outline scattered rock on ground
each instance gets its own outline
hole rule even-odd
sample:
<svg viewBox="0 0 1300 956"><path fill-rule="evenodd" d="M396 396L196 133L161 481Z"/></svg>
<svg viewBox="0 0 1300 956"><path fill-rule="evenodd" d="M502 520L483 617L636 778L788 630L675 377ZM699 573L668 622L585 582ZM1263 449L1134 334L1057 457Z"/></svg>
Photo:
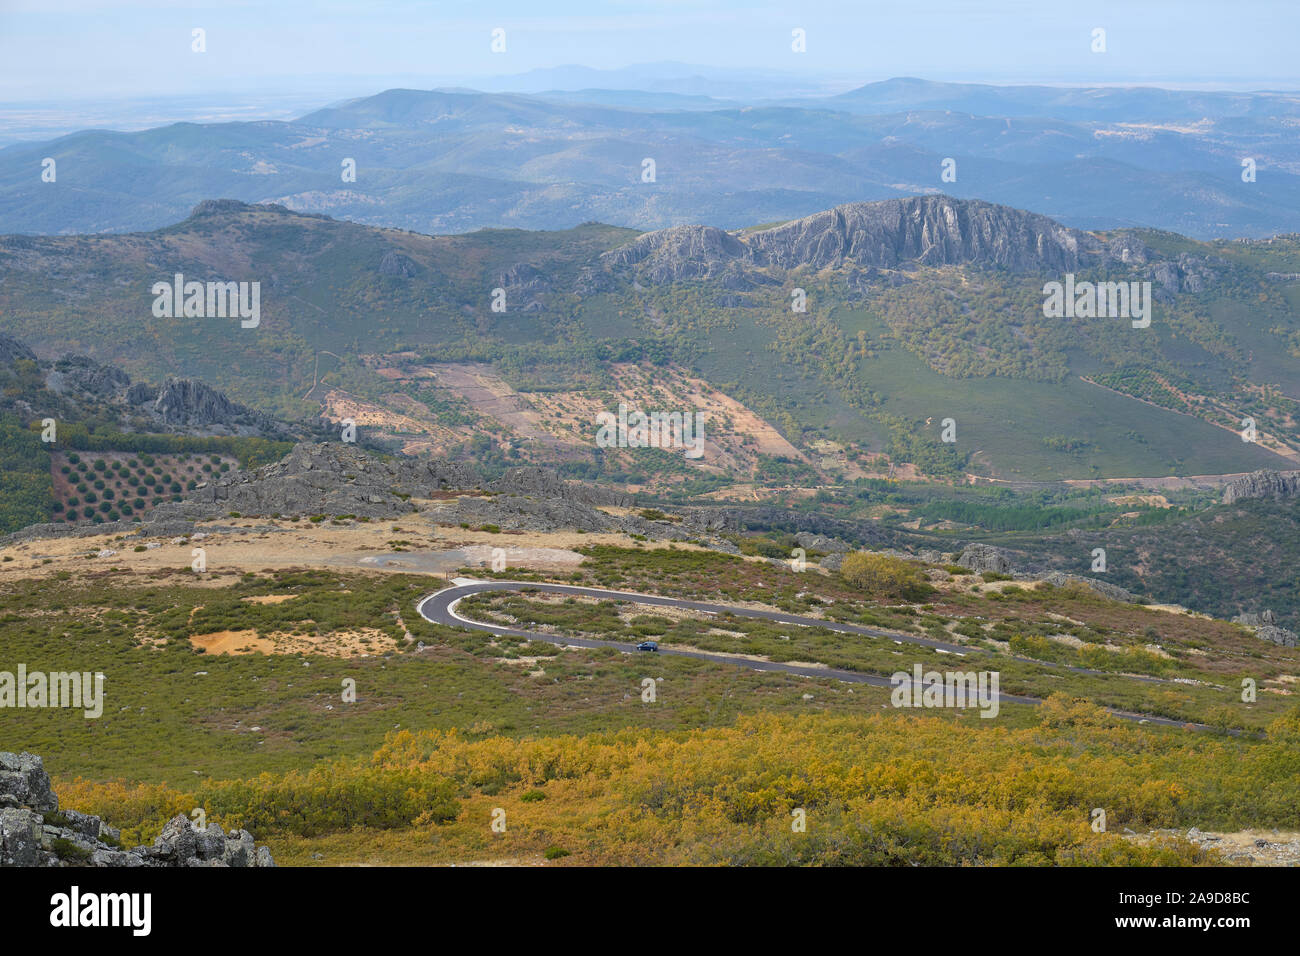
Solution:
<svg viewBox="0 0 1300 956"><path fill-rule="evenodd" d="M126 849L121 845L121 833L98 817L72 810L58 810L58 801L40 757L29 753L0 752L0 866L35 866L48 867L189 866L234 867L275 865L268 847L256 845L251 834L244 830L225 832L213 823L200 830L190 818L179 814L167 822L153 844Z"/></svg>

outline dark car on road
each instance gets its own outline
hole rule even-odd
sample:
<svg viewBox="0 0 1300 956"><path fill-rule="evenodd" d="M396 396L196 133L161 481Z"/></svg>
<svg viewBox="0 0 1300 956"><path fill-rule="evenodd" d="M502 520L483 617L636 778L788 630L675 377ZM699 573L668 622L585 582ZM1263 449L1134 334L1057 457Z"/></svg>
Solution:
<svg viewBox="0 0 1300 956"><path fill-rule="evenodd" d="M636 645L636 651L657 652L659 649L656 641L643 641Z"/></svg>

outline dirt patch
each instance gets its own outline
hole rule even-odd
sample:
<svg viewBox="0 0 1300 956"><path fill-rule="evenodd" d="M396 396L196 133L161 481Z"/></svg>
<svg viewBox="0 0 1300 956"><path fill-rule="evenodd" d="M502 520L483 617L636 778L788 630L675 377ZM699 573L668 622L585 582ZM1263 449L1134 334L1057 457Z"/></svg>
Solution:
<svg viewBox="0 0 1300 956"><path fill-rule="evenodd" d="M473 410L506 426L522 438L548 445L579 444L577 440L561 438L546 429L536 408L523 396L502 379L490 366L475 364L447 364L434 368L436 384L447 389L470 405Z"/></svg>
<svg viewBox="0 0 1300 956"><path fill-rule="evenodd" d="M392 540L404 540L403 548L414 557L470 548L490 562L492 547L506 547L508 566L572 568L582 559L575 549L603 544L628 547L632 539L621 533L544 532L506 535L453 527L430 527L438 512L433 510L396 519L370 522L318 523L280 519L222 519L215 523L235 526L237 531L183 539L164 537L138 538L113 535L35 539L0 548L1 553L15 560L0 563L0 582L71 572L74 577L97 575L114 568L132 574L154 574L163 570L186 574L187 582L196 586L226 587L234 577L249 573L308 568L341 568L378 573L422 570L418 561L362 564L363 559L393 553ZM191 573L192 548L200 544L206 549L207 573ZM671 542L642 542L645 551L669 547ZM677 542L677 550L701 550L699 546ZM113 551L111 557L93 557L101 551ZM440 568L423 568L428 573L443 573ZM135 546L156 545L137 552Z"/></svg>
<svg viewBox="0 0 1300 956"><path fill-rule="evenodd" d="M254 629L240 631L223 631L202 635L194 635L190 637L191 644L209 654L229 654L233 655L253 653L271 653L276 648L273 641L260 637Z"/></svg>
<svg viewBox="0 0 1300 956"><path fill-rule="evenodd" d="M413 416L412 411L419 408L418 404L400 395L402 409L398 410L359 398L336 388L326 394L321 415L335 422L351 419L358 426L376 427L389 432L455 437L449 430L441 429L429 422Z"/></svg>
<svg viewBox="0 0 1300 956"><path fill-rule="evenodd" d="M381 653L396 647L396 641L384 632L371 628L364 628L351 631L337 631L324 635L305 635L276 632L263 638L254 630L224 631L190 637L191 644L209 654L226 654L235 655L255 653L270 654L291 654L306 653L340 657L364 656Z"/></svg>
<svg viewBox="0 0 1300 956"><path fill-rule="evenodd" d="M344 658L380 654L397 648L397 641L382 631L372 628L362 628L350 631L336 631L323 635L301 635L278 633L273 634L274 648L273 653L290 654L316 654Z"/></svg>
<svg viewBox="0 0 1300 956"><path fill-rule="evenodd" d="M584 556L575 551L563 548L539 547L496 547L486 544L477 544L462 549L470 566L484 565L490 567L495 557L499 557L499 551L504 553L505 567L524 567L540 569L565 568L574 568L584 560Z"/></svg>

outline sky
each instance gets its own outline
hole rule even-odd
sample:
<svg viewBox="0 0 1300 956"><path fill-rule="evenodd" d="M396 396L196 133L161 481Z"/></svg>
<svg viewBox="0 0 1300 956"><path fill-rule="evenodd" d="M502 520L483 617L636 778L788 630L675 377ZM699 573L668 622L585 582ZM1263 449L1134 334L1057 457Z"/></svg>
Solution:
<svg viewBox="0 0 1300 956"><path fill-rule="evenodd" d="M263 96L362 96L393 86L474 85L477 79L574 64L607 70L663 60L760 73L840 90L893 76L985 82L1132 83L1247 89L1300 89L1294 42L1300 35L1300 4L1294 0L964 0L802 0L792 3L677 0L313 0L227 0L221 3L153 0L0 0L0 104L234 93ZM791 30L806 30L806 53L791 51ZM491 30L505 29L506 52L491 52ZM1106 53L1090 50L1094 28L1106 30ZM206 33L206 52L192 51L193 29Z"/></svg>

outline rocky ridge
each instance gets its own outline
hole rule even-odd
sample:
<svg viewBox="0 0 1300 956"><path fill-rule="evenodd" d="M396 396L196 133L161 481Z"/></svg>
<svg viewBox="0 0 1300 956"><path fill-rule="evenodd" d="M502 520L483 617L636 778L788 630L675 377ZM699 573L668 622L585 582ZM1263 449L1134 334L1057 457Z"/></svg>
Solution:
<svg viewBox="0 0 1300 956"><path fill-rule="evenodd" d="M141 383L131 386L126 393L127 402L148 415L159 425L203 430L218 426L231 433L272 437L287 435L288 431L268 417L231 400L223 393L202 382L188 379L168 378L161 387L155 387Z"/></svg>
<svg viewBox="0 0 1300 956"><path fill-rule="evenodd" d="M1146 264L1146 246L1131 237L1107 244L1091 234L1063 226L1048 217L982 201L932 195L874 202L852 203L769 228L739 234L701 225L679 226L647 233L601 256L601 264L612 271L631 268L639 278L655 285L689 279L720 280L725 288L742 289L770 280L752 272L756 268L824 270L852 265L869 269L972 264L1018 272L1062 273L1111 261L1133 265ZM1179 283L1181 272L1165 276L1166 283Z"/></svg>
<svg viewBox="0 0 1300 956"><path fill-rule="evenodd" d="M346 442L301 443L282 459L251 472L235 472L201 484L182 501L162 503L139 522L125 520L84 526L50 523L34 525L1 539L8 543L44 537L125 534L140 536L183 535L192 531L195 523L230 516L253 517L329 515L378 519L396 517L419 511L421 500L461 492L469 493L461 520L516 526L507 514L513 512L525 528L536 530L593 525L595 505L627 506L633 499L617 492L562 479L551 469L531 466L513 469L489 482L476 467L465 463L407 458L382 459ZM531 514L531 524L522 519Z"/></svg>
<svg viewBox="0 0 1300 956"><path fill-rule="evenodd" d="M23 343L7 335L0 335L0 368L12 367L19 360L35 362L46 392L34 404L16 399L12 407L24 416L39 417L49 415L61 421L79 421L84 416L117 418L117 427L126 432L159 432L196 436L259 436L272 439L297 439L303 431L240 404L213 387L193 379L169 377L161 386L133 382L127 372L84 355L70 354L45 362ZM7 403L0 399L0 410Z"/></svg>
<svg viewBox="0 0 1300 956"><path fill-rule="evenodd" d="M1225 486L1222 497L1222 503L1231 504L1248 499L1269 499L1280 500L1300 496L1300 471L1291 471L1283 472L1268 470L1261 470L1243 476L1234 480Z"/></svg>

